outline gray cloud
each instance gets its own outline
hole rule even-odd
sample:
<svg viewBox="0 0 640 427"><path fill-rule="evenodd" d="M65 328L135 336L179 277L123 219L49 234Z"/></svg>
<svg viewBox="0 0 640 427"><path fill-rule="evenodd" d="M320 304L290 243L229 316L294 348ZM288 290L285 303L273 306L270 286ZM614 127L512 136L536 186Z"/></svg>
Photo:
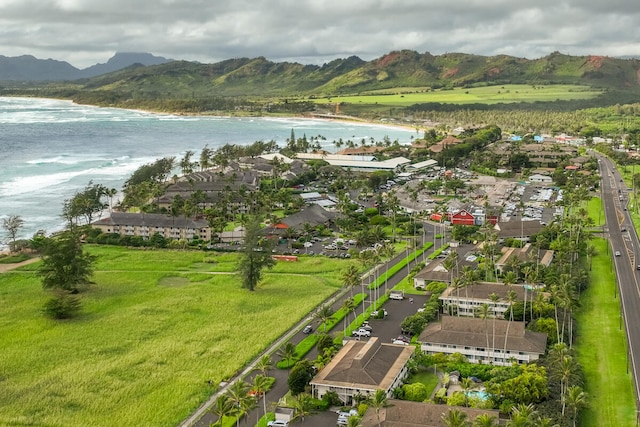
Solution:
<svg viewBox="0 0 640 427"><path fill-rule="evenodd" d="M144 51L172 58L213 62L235 57L263 56L274 61L293 61L318 64L354 54L368 61L393 50L406 49L432 53L461 52L485 55L504 54L535 59L555 51L576 55L640 55L640 2L625 0L539 0L535 3L518 0L341 0L157 0L153 2L138 0L0 0L0 54L7 56L31 54L37 57L65 60L80 68L105 61L117 51Z"/></svg>

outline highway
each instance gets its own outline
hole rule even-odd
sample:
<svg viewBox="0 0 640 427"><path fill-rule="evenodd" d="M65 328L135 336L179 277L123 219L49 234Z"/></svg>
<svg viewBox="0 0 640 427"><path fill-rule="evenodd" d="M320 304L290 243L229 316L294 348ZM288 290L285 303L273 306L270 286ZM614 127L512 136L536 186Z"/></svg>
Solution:
<svg viewBox="0 0 640 427"><path fill-rule="evenodd" d="M605 156L597 155L602 179L602 198L604 205L606 224L604 231L609 240L613 253L620 252L620 256L613 256L617 277L622 311L628 344L628 365L632 373L636 398L636 410L640 409L638 402L640 391L638 384L638 374L640 370L640 287L639 283L640 273L637 267L640 263L640 245L637 233L632 223L627 207L631 193L611 160Z"/></svg>

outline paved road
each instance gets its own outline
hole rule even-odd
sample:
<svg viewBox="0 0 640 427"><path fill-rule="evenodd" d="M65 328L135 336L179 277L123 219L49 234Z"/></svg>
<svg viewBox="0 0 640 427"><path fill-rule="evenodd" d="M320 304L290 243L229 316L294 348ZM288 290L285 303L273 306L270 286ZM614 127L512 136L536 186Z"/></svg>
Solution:
<svg viewBox="0 0 640 427"><path fill-rule="evenodd" d="M378 337L385 342L390 342L400 334L400 324L404 318L416 312L426 301L426 295L415 295L412 304L408 298L401 301L390 300L384 306L388 313L387 318L382 320L372 319L370 323L373 329L372 335ZM277 401L288 392L288 371L280 370L275 368L268 373L276 379L274 386L266 395L268 410L272 411ZM216 420L216 416L205 410L220 394L226 392L226 387L220 390L209 399L208 403L181 424L181 427L193 426L198 427L207 427ZM274 354L281 345L288 341L299 343L305 336L301 331L304 326L312 321L311 315L289 331L262 354L271 354L275 365L278 359ZM336 413L324 412L306 418L303 424L307 427L324 427L328 425L335 425L337 418ZM334 310L340 308L349 291L343 289L328 300ZM261 400L258 407L247 414L247 421L253 426L263 414ZM388 281L387 287L391 288L396 285L402 280L406 280L408 269L403 269ZM238 378L243 378L250 383L257 372L251 371L255 361L240 374ZM434 232L433 225L425 224L426 233L422 237L428 241L433 241ZM388 263L389 267L397 263L407 255L403 253L398 255ZM312 361L318 356L315 348L304 357ZM430 249L427 254L442 244L439 238L435 246ZM379 274L385 271L385 265L379 268ZM359 314L362 309L360 305L356 310ZM369 283L369 278L365 278L364 283ZM410 264L410 268L415 265L415 261ZM381 292L385 289L383 284ZM341 326L336 326L337 331ZM418 261L422 261L422 256Z"/></svg>
<svg viewBox="0 0 640 427"><path fill-rule="evenodd" d="M640 261L640 245L637 233L633 226L627 209L630 193L611 160L606 157L598 155L599 163L602 179L602 197L604 205L606 220L605 234L608 234L612 251L620 251L620 256L614 256L614 263L617 275L619 292L621 299L622 310L628 343L628 349L629 365L633 375L636 398L636 407L639 408L638 401L640 394L638 383L638 374L640 370L640 272L636 267ZM625 231L621 231L624 227Z"/></svg>

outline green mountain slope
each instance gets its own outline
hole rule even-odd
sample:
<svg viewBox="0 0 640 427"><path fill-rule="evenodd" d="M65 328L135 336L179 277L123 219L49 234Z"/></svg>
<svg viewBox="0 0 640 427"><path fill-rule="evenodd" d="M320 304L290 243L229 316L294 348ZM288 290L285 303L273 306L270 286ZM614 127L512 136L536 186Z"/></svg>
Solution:
<svg viewBox="0 0 640 427"><path fill-rule="evenodd" d="M612 92L640 93L640 60L592 56L571 56L555 52L542 58L532 60L504 55L486 56L457 53L439 55L403 50L391 52L371 61L364 61L357 57L335 60L320 66L286 62L276 63L263 58L237 58L209 64L178 61L152 66L133 66L117 72L73 83L59 92L79 100L103 104L127 102L134 105L137 101L210 99L224 97L262 98L269 97L295 97L299 98L366 93L395 88L444 88L512 84L548 85L561 83L593 86Z"/></svg>

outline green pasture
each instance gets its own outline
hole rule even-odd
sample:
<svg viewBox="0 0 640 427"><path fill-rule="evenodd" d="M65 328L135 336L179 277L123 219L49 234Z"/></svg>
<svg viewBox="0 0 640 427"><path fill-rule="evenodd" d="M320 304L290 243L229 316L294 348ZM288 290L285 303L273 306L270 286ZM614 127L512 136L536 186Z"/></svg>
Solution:
<svg viewBox="0 0 640 427"><path fill-rule="evenodd" d="M471 104L475 103L488 104L526 102L550 102L558 100L571 100L590 99L599 95L603 92L588 86L568 85L550 85L538 86L518 84L509 85L431 90L423 88L399 88L387 91L383 93L378 92L346 96L318 98L312 101L319 104L334 104L338 103L370 105L374 104L390 107L403 107L423 103Z"/></svg>
<svg viewBox="0 0 640 427"><path fill-rule="evenodd" d="M32 265L0 275L0 386L0 425L77 426L129 426L138 425L175 426L208 398L212 391L208 381L218 382L233 375L279 336L340 287L340 273L349 261L302 256L298 262L279 262L254 293L243 289L234 271L236 255L180 251L129 250L117 247L88 247L98 257L93 285L81 293L83 308L80 317L70 321L52 321L42 315L40 309L49 295L42 290Z"/></svg>
<svg viewBox="0 0 640 427"><path fill-rule="evenodd" d="M579 330L575 346L585 373L585 390L588 394L590 407L583 412L581 427L604 427L631 426L635 424L635 400L631 374L627 369L626 349L627 342L624 329L620 329L620 301L616 291L616 282L610 251L607 250L608 241L598 238L592 241L599 254L593 260L590 286L581 298L581 308L577 316Z"/></svg>

